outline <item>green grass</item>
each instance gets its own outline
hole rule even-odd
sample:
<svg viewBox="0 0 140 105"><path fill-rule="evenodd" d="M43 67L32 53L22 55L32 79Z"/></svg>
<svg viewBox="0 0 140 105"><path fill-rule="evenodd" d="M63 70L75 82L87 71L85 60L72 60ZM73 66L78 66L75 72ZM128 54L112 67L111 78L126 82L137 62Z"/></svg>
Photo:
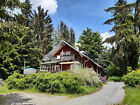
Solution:
<svg viewBox="0 0 140 105"><path fill-rule="evenodd" d="M14 89L8 89L8 87L6 86L2 86L4 87L0 86L0 94L4 94L16 92L20 92L31 93L43 93L38 90L34 88L30 88L22 90Z"/></svg>
<svg viewBox="0 0 140 105"><path fill-rule="evenodd" d="M98 89L99 88L91 87L82 87L84 88L84 92L81 94L84 95L96 92Z"/></svg>
<svg viewBox="0 0 140 105"><path fill-rule="evenodd" d="M19 92L32 93L44 93L42 92L41 92L35 88L33 87L34 88L29 88L22 90L16 90Z"/></svg>
<svg viewBox="0 0 140 105"><path fill-rule="evenodd" d="M62 96L66 96L70 98L78 97L81 96L93 93L99 90L101 88L89 87L83 87L84 91L83 93L79 94L74 94L60 93L50 94L52 93L45 93L46 94L53 95ZM34 88L30 88L22 90L19 90L15 89L9 90L5 85L4 87L0 86L0 94L5 94L9 93L18 92L33 93L43 93L44 94L44 92L40 92L40 91Z"/></svg>
<svg viewBox="0 0 140 105"><path fill-rule="evenodd" d="M127 88L125 89L126 93L126 96L123 101L122 104L119 105L140 105L140 87L138 88Z"/></svg>
<svg viewBox="0 0 140 105"><path fill-rule="evenodd" d="M0 87L0 94L4 94L9 93L17 92L16 89L9 90L6 86L2 87L1 85Z"/></svg>
<svg viewBox="0 0 140 105"><path fill-rule="evenodd" d="M60 93L51 94L50 92L50 95L65 96L66 96L70 98L73 98L86 95L89 94L94 93L100 89L101 88L89 87L83 87L84 91L83 93L78 94L74 94ZM48 93L47 92L47 94L48 94Z"/></svg>

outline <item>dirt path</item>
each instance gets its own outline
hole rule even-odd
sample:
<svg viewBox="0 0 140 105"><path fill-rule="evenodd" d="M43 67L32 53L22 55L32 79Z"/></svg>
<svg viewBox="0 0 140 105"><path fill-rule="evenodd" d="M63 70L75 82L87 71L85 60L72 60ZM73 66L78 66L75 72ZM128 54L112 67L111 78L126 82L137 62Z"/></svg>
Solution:
<svg viewBox="0 0 140 105"><path fill-rule="evenodd" d="M16 93L14 97L11 94L11 97L10 95L7 102L5 99L5 103L3 104L0 101L0 105L14 105L16 104L10 104L10 102L15 103L22 103L19 105L104 105L119 104L123 99L125 95L125 92L123 88L124 87L124 83L120 82L108 82L107 84L103 86L103 87L99 92L88 95L75 98L71 99L65 96L56 96L44 94L34 93ZM19 97L17 98L13 98L15 97ZM4 96L7 97L6 95Z"/></svg>

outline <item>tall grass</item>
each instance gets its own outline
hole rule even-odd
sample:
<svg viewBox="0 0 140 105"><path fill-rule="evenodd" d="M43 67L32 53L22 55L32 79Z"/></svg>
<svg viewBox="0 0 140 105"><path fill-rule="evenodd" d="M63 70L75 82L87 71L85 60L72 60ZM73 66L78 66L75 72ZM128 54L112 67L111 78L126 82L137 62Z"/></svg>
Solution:
<svg viewBox="0 0 140 105"><path fill-rule="evenodd" d="M137 88L127 88L125 89L126 93L126 96L123 101L122 104L119 105L140 105L140 87Z"/></svg>

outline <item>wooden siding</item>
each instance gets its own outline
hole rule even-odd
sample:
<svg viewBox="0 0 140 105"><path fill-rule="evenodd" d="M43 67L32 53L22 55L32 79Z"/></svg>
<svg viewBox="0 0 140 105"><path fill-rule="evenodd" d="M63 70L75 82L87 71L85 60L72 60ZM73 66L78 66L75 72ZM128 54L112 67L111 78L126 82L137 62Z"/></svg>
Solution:
<svg viewBox="0 0 140 105"><path fill-rule="evenodd" d="M70 54L75 54L75 60L78 61L82 62L83 61L87 60L87 58L83 57L76 51L67 45L66 45L60 49L55 55L56 56L61 55L59 54L63 51L64 52L70 51L72 53Z"/></svg>
<svg viewBox="0 0 140 105"><path fill-rule="evenodd" d="M58 63L65 62L77 61L80 62L82 64L83 64L84 67L93 68L97 73L97 71L99 72L103 70L103 68L99 66L97 65L99 64L94 63L92 60L85 56L86 55L81 54L69 45L67 44L66 44L62 46L61 44L61 49L59 46L59 50L57 52L55 51L51 51L55 54L52 56L50 56L50 60L47 62L52 61L57 61L59 62L55 64L55 68L54 68L48 71L53 72L59 72L57 71L56 70L56 65L59 65L60 70L59 71L63 70L64 71L69 70L71 69L71 65L73 64L60 64ZM67 53L65 52L70 52L70 55L69 53L65 55L66 54L62 55L62 52ZM60 56L60 59L57 59L58 56ZM48 65L50 64L46 64L46 66Z"/></svg>

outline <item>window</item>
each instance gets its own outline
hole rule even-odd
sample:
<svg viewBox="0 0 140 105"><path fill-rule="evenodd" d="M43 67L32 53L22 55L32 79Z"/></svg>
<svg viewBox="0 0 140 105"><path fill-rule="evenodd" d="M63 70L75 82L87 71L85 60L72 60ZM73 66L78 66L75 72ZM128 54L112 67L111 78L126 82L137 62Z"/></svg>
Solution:
<svg viewBox="0 0 140 105"><path fill-rule="evenodd" d="M62 52L60 54L61 56L65 55L65 51L64 53L62 49Z"/></svg>
<svg viewBox="0 0 140 105"><path fill-rule="evenodd" d="M56 72L60 71L60 66L58 65L56 65Z"/></svg>
<svg viewBox="0 0 140 105"><path fill-rule="evenodd" d="M59 56L58 54L57 59L60 59L60 55Z"/></svg>
<svg viewBox="0 0 140 105"><path fill-rule="evenodd" d="M70 55L70 51L68 51L67 50L66 55Z"/></svg>

